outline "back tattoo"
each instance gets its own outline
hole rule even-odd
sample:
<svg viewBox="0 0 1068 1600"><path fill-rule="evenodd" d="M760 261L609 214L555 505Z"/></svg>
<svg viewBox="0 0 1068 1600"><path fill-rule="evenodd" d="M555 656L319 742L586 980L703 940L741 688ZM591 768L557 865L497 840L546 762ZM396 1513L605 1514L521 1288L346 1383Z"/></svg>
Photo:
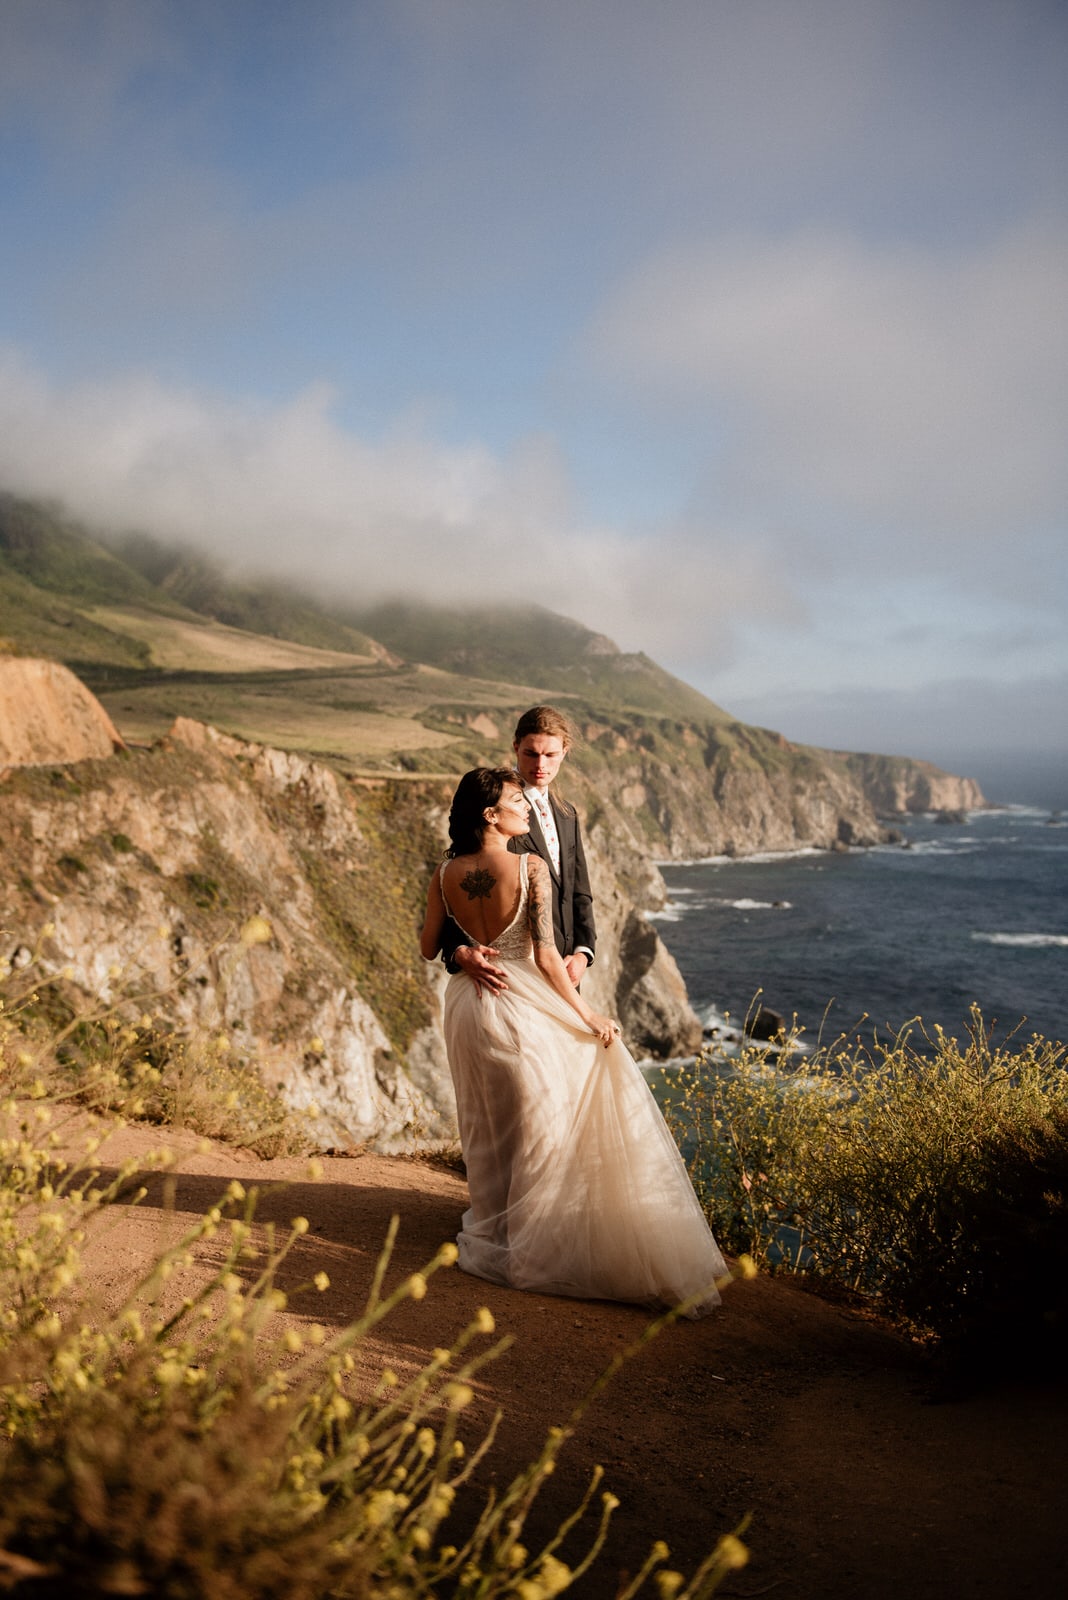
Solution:
<svg viewBox="0 0 1068 1600"><path fill-rule="evenodd" d="M489 897L497 881L493 874L484 868L478 868L467 873L460 883L460 887L471 901Z"/></svg>

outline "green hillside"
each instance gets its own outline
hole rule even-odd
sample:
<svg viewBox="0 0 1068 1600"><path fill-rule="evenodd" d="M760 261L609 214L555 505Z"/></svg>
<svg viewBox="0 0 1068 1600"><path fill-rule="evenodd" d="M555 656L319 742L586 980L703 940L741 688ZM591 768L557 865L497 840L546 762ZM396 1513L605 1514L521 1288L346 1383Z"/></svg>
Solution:
<svg viewBox="0 0 1068 1600"><path fill-rule="evenodd" d="M376 654L374 642L361 632L328 614L323 607L275 581L254 582L234 577L208 558L132 532L106 538L90 532L57 506L31 502L0 491L0 634L20 650L55 656L69 664L111 662L117 666L152 664L136 629L124 639L120 613L127 608L142 618L146 613L193 623L214 622L250 633L319 649L365 657ZM104 628L94 624L92 613L99 608L109 612Z"/></svg>
<svg viewBox="0 0 1068 1600"><path fill-rule="evenodd" d="M49 594L60 596L71 605L115 604L154 605L171 612L177 608L126 561L106 548L99 540L57 508L20 499L0 491L0 577L18 577Z"/></svg>
<svg viewBox="0 0 1068 1600"><path fill-rule="evenodd" d="M882 836L873 813L981 803L975 793L937 787L937 770L913 762L887 779L880 763L792 744L774 732L744 725L643 654L627 654L577 621L532 605L483 605L462 610L412 603L332 606L280 583L235 576L206 557L138 535L94 536L59 509L0 495L0 650L51 657L71 667L100 699L125 740L137 744L162 739L178 717L194 718L240 738L327 759L363 776L452 778L470 766L507 760L516 718L536 701L556 702L572 716L584 739L567 771L592 824L616 793L623 808L615 823L643 839L649 854L697 855L874 841Z"/></svg>
<svg viewBox="0 0 1068 1600"><path fill-rule="evenodd" d="M330 614L325 608L275 580L250 581L233 577L219 564L202 555L164 544L143 534L129 534L110 542L115 555L152 585L156 593L198 615L246 631L317 648L363 655L373 651L373 639Z"/></svg>
<svg viewBox="0 0 1068 1600"><path fill-rule="evenodd" d="M412 771L439 763L438 750L482 712L502 706L502 717L538 698L559 699L582 719L654 718L709 728L731 720L719 707L641 654L627 654L576 621L535 606L487 606L459 610L400 602L368 608L332 607L277 581L236 577L206 556L133 532L97 537L59 508L0 494L0 637L17 652L49 655L72 667L139 736L159 733L178 713L202 717L253 738L300 742L323 753L351 753L355 743L376 755L403 750ZM465 751L478 750L478 736L462 736ZM293 650L270 648L271 640L290 644ZM377 734L367 719L380 718Z"/></svg>
<svg viewBox="0 0 1068 1600"><path fill-rule="evenodd" d="M4 571L0 565L0 646L20 654L38 655L65 662L104 663L137 670L149 666L150 654L147 644L95 622L55 596L50 595L14 573Z"/></svg>
<svg viewBox="0 0 1068 1600"><path fill-rule="evenodd" d="M458 674L541 685L546 692L573 697L602 712L628 710L713 723L729 723L730 717L709 699L665 671L644 654L623 654L611 641L574 621L536 605L451 608L397 601L353 614L361 627L398 655Z"/></svg>

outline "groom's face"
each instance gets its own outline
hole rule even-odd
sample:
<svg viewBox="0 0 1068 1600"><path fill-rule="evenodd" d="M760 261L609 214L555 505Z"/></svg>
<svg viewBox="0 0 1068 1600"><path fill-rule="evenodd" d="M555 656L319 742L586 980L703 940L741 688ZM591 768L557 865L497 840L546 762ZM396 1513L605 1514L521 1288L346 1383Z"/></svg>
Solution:
<svg viewBox="0 0 1068 1600"><path fill-rule="evenodd" d="M567 751L562 740L558 735L531 734L514 744L516 766L524 785L547 791L557 774Z"/></svg>

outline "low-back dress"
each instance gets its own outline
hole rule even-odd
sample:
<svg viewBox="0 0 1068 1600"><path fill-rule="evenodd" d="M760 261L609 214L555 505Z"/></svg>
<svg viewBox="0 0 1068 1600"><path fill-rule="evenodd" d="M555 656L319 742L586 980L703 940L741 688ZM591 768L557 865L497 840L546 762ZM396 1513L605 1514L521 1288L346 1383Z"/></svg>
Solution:
<svg viewBox="0 0 1068 1600"><path fill-rule="evenodd" d="M522 854L516 912L493 946L507 972L507 991L480 990L463 972L449 977L444 1006L444 1027L470 1195L458 1238L459 1264L467 1271L500 1284L561 1295L673 1306L697 1296L689 1315L702 1315L720 1302L715 1283L726 1267L697 1200L676 1144L637 1065L621 1040L604 1047L535 965L528 921L528 856ZM443 881L445 908L462 929L462 922L451 910Z"/></svg>

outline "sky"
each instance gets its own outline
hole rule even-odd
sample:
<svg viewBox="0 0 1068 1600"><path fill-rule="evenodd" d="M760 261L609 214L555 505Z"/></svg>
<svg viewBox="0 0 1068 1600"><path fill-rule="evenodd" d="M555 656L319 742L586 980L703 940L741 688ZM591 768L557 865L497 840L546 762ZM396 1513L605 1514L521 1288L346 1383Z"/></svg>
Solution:
<svg viewBox="0 0 1068 1600"><path fill-rule="evenodd" d="M102 528L137 527L357 604L400 593L452 604L500 598L549 607L650 656L738 716L814 744L915 755L978 777L996 797L1068 804L1068 4L1063 0L87 0L0 0L0 488L53 498Z"/></svg>

